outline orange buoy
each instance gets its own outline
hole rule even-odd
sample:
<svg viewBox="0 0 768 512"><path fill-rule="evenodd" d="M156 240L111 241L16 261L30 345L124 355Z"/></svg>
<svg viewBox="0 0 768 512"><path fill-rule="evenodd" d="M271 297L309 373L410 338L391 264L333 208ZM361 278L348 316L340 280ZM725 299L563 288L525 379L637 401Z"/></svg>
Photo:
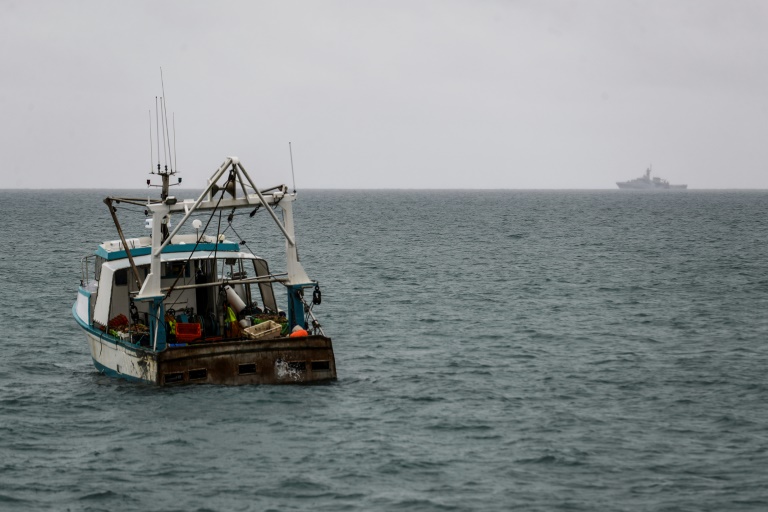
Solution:
<svg viewBox="0 0 768 512"><path fill-rule="evenodd" d="M303 337L308 336L308 332L305 330L300 328L293 331L290 335L290 337Z"/></svg>

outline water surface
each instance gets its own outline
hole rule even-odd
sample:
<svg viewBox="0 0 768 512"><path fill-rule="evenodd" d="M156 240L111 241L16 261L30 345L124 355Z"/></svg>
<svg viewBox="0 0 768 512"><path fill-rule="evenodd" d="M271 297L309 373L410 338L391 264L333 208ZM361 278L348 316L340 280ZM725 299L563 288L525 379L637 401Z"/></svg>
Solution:
<svg viewBox="0 0 768 512"><path fill-rule="evenodd" d="M767 510L765 475L768 470L768 383L768 192L494 191L305 191L295 207L300 255L309 275L321 282L324 303L316 310L334 343L339 379L334 385L230 388L207 386L161 389L113 380L96 374L83 336L70 316L80 276L80 259L103 240L117 238L103 202L106 191L0 191L2 353L0 368L0 509L9 510L469 510ZM282 241L264 211L238 233L279 271ZM128 236L145 235L140 217L132 223L121 209Z"/></svg>

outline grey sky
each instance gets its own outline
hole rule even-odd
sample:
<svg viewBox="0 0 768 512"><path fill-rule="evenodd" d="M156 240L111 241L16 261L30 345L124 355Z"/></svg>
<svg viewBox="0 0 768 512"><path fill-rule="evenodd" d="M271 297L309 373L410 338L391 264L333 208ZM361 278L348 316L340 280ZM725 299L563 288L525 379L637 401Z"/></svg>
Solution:
<svg viewBox="0 0 768 512"><path fill-rule="evenodd" d="M65 187L140 188L150 167L148 112L161 92L159 70L163 66L169 114L175 111L178 164L186 185L199 186L227 155L237 155L260 184L291 183L287 143L292 140L298 188L615 188L615 181L639 177L650 163L658 175L693 188L768 188L768 2L760 0L567 1L563 0L455 1L70 1L0 0L0 113L0 170L5 188Z"/></svg>

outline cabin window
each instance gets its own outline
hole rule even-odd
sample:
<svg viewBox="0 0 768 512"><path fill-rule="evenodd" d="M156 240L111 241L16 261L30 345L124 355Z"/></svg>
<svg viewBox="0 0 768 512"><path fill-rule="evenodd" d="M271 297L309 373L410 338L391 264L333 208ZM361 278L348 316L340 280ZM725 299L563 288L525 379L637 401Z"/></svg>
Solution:
<svg viewBox="0 0 768 512"><path fill-rule="evenodd" d="M115 271L114 276L114 284L117 286L126 286L128 282L128 269L120 269Z"/></svg>
<svg viewBox="0 0 768 512"><path fill-rule="evenodd" d="M177 278L181 276L183 271L183 277L189 278L190 274L190 265L185 265L185 261L181 261L177 262L169 262L163 263L162 270L162 278Z"/></svg>
<svg viewBox="0 0 768 512"><path fill-rule="evenodd" d="M105 259L99 256L96 256L95 261L95 269L94 278L97 282L100 278L101 274L102 266L105 262Z"/></svg>
<svg viewBox="0 0 768 512"><path fill-rule="evenodd" d="M266 311L276 314L279 309L275 297L273 288L271 282L263 282L258 284L258 290L261 297L261 307ZM266 277L270 275L270 271L267 262L262 259L253 259L253 266L255 275L259 277ZM255 294L255 288L251 293Z"/></svg>

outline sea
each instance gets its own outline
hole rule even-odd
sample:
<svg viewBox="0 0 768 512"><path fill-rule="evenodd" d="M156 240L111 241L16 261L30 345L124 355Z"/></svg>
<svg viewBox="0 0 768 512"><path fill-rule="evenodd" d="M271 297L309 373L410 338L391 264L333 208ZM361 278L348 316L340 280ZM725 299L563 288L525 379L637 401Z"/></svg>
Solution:
<svg viewBox="0 0 768 512"><path fill-rule="evenodd" d="M62 190L1 190L0 195L0 347L0 510L7 511L612 511L768 511L768 191L301 190L294 209L300 258L309 275L320 282L323 303L314 309L334 346L339 380L328 385L160 388L108 378L95 371L85 338L71 314L81 276L81 257L92 254L99 242L118 239L103 199L107 194L147 197L148 191ZM283 269L284 241L263 210L236 232L251 250L270 259L273 271ZM128 237L145 235L142 212L121 203L117 211Z"/></svg>

